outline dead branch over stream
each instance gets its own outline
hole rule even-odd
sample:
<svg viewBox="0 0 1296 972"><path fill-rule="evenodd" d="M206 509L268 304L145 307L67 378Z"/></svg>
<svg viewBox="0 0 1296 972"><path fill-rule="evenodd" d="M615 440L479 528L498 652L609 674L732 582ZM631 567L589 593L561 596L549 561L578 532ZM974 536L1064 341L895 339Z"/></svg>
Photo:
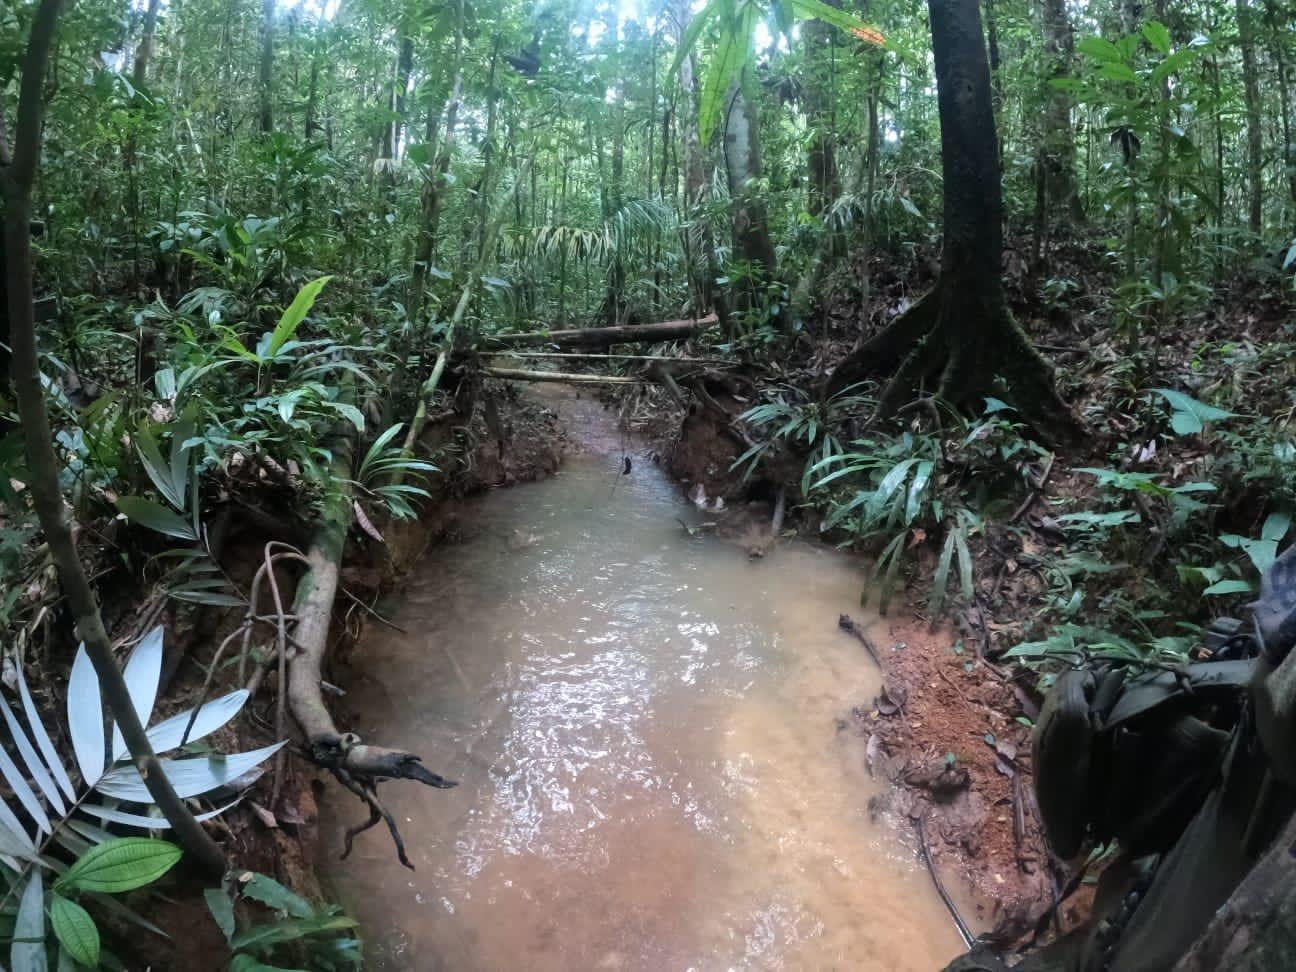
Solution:
<svg viewBox="0 0 1296 972"><path fill-rule="evenodd" d="M716 325L719 321L714 313L704 317L639 325L626 325L519 333L493 336L482 340L481 351L496 351L552 345L569 348L586 347L603 347L626 343L651 343L688 339Z"/></svg>
<svg viewBox="0 0 1296 972"><path fill-rule="evenodd" d="M413 870L394 819L378 797L377 786L383 779L411 779L439 789L458 785L423 767L420 757L408 751L364 744L356 733L340 732L322 697L323 670L334 603L339 587L339 574L346 538L354 517L351 489L353 434L349 426L334 437L331 485L306 556L307 571L299 582L293 612L298 619L294 637L296 652L288 669L288 684L279 688L287 693L288 705L305 738L305 752L314 763L330 771L338 781L366 804L370 815L365 822L347 831L345 857L355 836L385 820L402 864Z"/></svg>

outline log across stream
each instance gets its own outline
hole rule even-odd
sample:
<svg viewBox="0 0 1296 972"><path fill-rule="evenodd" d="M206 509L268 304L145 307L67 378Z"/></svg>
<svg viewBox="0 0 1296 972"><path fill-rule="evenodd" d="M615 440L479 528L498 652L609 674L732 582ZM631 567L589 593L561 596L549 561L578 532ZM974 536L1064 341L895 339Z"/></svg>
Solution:
<svg viewBox="0 0 1296 972"><path fill-rule="evenodd" d="M365 816L355 800L338 791L324 808L327 832L336 835L327 867L342 900L362 922L371 966L380 969L513 970L938 969L960 950L960 941L922 866L889 826L871 821L866 803L880 788L864 771L863 740L838 728L843 715L876 695L879 673L857 642L837 630L839 613L858 613L860 566L834 552L795 542L781 544L760 562L715 537L691 537L679 523L703 520L655 464L631 447L632 471L623 477L622 443L606 424L547 481L488 494L467 505L460 542L436 548L413 576L395 620L407 634L371 626L347 701L359 732L415 742L428 764L462 782L454 791L391 787L387 795L417 871L401 869L381 828L358 837L351 858L338 863L341 827Z"/></svg>

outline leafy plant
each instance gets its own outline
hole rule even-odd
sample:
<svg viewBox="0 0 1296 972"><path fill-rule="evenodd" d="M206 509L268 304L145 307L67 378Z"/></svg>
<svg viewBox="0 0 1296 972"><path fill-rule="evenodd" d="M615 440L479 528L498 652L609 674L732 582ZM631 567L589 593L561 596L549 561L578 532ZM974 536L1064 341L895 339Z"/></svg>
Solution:
<svg viewBox="0 0 1296 972"><path fill-rule="evenodd" d="M1235 413L1206 404L1174 389L1158 388L1152 390L1164 399L1172 409L1171 426L1177 435L1191 435L1201 433L1208 422L1219 421L1234 417Z"/></svg>
<svg viewBox="0 0 1296 972"><path fill-rule="evenodd" d="M861 40L883 46L885 41L881 33L853 15L818 0L773 0L768 4L759 0L710 0L693 17L682 39L671 75L678 75L680 62L693 50L704 29L713 23L719 30L719 40L704 80L700 97L698 122L702 141L706 145L715 129L726 92L735 78L741 83L752 56L757 27L771 11L780 30L789 34L795 20L818 19L848 31Z"/></svg>
<svg viewBox="0 0 1296 972"><path fill-rule="evenodd" d="M116 725L107 735L98 678L83 645L77 652L66 689L68 730L76 760L75 769L64 764L51 741L20 667L14 671L23 716L1 703L0 711L25 772L0 748L0 772L29 822L24 823L5 799L0 799L0 859L11 873L0 911L14 897L19 897L19 930L11 959L14 969L29 969L43 947L44 932L34 935L44 910L43 870L62 870L50 852L55 845L78 856L76 863L54 882L55 892L115 893L154 879L169 867L170 845L151 840L116 842L102 826L117 824L154 831L170 826L164 818L147 814L153 801ZM161 760L161 766L181 798L192 798L231 786L283 747L281 743L233 756L216 754ZM247 690L240 690L163 720L146 729L156 753L180 749L218 730L236 716L248 699ZM153 629L136 647L123 673L137 714L146 726L155 704L162 664L163 634L161 627ZM59 904L61 928L90 947L85 923L75 909ZM225 811L231 803L196 818L205 821Z"/></svg>
<svg viewBox="0 0 1296 972"><path fill-rule="evenodd" d="M434 464L405 455L403 446L391 444L404 426L398 423L390 427L372 443L362 460L356 479L356 486L368 495L382 500L391 514L398 519L413 519L417 514L411 503L411 498L428 498L427 490L401 481L411 473L421 475L439 471Z"/></svg>
<svg viewBox="0 0 1296 972"><path fill-rule="evenodd" d="M336 905L316 906L273 879L255 872L245 872L238 879L234 889L238 897L260 904L274 913L272 920L259 922L240 921L235 911L235 900L222 889L208 889L204 894L208 908L234 954L230 972L255 972L280 968L266 963L278 960L304 962L309 969L324 972L361 968L360 940L352 933L357 924Z"/></svg>

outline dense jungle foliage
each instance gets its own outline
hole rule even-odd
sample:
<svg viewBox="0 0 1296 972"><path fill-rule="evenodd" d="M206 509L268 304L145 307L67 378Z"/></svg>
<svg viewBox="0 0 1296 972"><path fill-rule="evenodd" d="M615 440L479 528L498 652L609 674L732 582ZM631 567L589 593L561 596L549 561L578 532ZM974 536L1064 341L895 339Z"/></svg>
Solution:
<svg viewBox="0 0 1296 972"><path fill-rule="evenodd" d="M1296 276L1296 5L1289 0L932 0L930 7L878 0L260 0L80 0L0 0L0 165L8 224L0 361L0 640L22 724L3 706L25 774L0 749L0 769L24 812L0 809L1 931L13 940L13 968L32 968L47 946L88 965L98 960L103 896L157 879L175 860L82 819L65 764L117 802L158 805L185 849L222 864L184 803L275 755L269 748L224 758L241 768L155 793L156 774L96 764L69 710L76 765L54 751L49 699L100 697L126 738L109 756L188 747L239 712L248 671L283 662L290 635L258 615L258 585L233 578L220 557L233 520L267 526L302 560L317 574L353 539L417 514L435 484L463 475L497 392L483 392L481 362L500 335L719 317L693 340L698 352L737 363L753 384L723 399L745 448L724 459L737 478L786 490L805 523L876 558L869 596L892 609L906 582L913 607L934 620L951 615L987 654L1047 673L1077 656L1182 661L1213 617L1244 604L1290 532L1296 489L1291 297ZM113 646L148 644L162 611L247 613L232 642L240 685L176 733L175 717L147 730L159 675L111 676ZM280 919L251 926L223 892L208 891L212 912L244 969L307 941L317 969L355 960L348 919L247 874L235 892ZM643 410L720 395L703 381L636 399ZM643 378L641 363L609 359L559 369ZM83 878L107 849L126 856L112 880ZM428 451L424 429L452 413L460 431ZM109 799L98 823L140 824ZM31 444L42 407L54 453ZM218 659L207 662L206 686L234 679Z"/></svg>

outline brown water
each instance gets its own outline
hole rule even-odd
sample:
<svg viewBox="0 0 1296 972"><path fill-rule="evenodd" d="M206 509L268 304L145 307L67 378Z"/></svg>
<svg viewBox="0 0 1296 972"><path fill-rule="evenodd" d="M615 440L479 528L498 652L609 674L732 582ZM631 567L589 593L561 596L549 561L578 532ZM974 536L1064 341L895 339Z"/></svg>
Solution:
<svg viewBox="0 0 1296 972"><path fill-rule="evenodd" d="M331 868L343 901L364 925L372 968L470 970L935 970L959 952L959 941L922 868L887 826L870 822L865 804L876 787L863 770L863 740L836 729L836 720L877 693L878 677L865 652L835 627L839 612L858 613L859 567L831 551L788 542L759 562L717 539L689 537L678 521L700 519L656 466L638 455L629 477L618 477L620 453L572 455L552 480L486 495L463 515L470 534L459 544L436 549L414 577L396 620L409 634L374 628L364 647L365 676L350 687L349 707L368 716L362 735L419 750L429 767L462 781L454 791L433 791L403 783L384 786L384 797L400 823L416 873L399 867L383 827L360 836L351 859ZM358 804L343 793L325 807L326 833L364 817Z"/></svg>

